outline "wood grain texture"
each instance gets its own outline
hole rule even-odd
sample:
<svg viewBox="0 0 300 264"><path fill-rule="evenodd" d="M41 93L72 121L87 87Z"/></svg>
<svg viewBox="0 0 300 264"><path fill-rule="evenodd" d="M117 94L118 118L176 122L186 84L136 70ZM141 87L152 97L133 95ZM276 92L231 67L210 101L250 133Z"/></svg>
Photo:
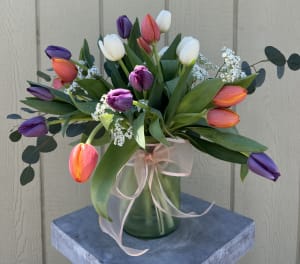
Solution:
<svg viewBox="0 0 300 264"><path fill-rule="evenodd" d="M224 45L232 48L233 24L233 1L227 1L191 0L185 1L177 0L169 1L169 7L172 13L172 26L169 34L170 42L179 31L184 36L194 36L200 40L201 52L213 62L217 64L221 62L220 50ZM230 181L231 169L230 164L220 161L201 153L195 151L193 172L191 177L183 181L183 189L184 191L210 201L214 201L220 205L229 208L230 204Z"/></svg>
<svg viewBox="0 0 300 264"><path fill-rule="evenodd" d="M99 2L95 0L87 2L79 0L70 0L64 1L55 0L51 1L39 1L40 40L40 64L41 70L45 70L51 66L49 59L44 55L43 50L49 45L58 45L63 46L71 50L74 58L76 60L85 37L89 42L92 54L95 54L97 64L99 65L99 52L97 46L97 40L99 36L99 21L100 13ZM50 245L50 222L55 218L91 203L90 201L89 184L81 185L73 181L70 176L68 170L68 159L71 147L67 144L76 139L65 140L60 135L57 138L59 147L55 152L43 156L41 165L43 181L43 227L45 243L45 263L58 263L62 264L68 262Z"/></svg>
<svg viewBox="0 0 300 264"><path fill-rule="evenodd" d="M300 128L299 121L300 111L298 103L300 94L299 87L300 77L298 72L286 71L285 77L281 80L277 80L275 67L271 65L266 66L268 74L267 79L263 87L259 88L256 93L238 108L242 120L240 127L241 132L265 143L269 148L268 153L277 163L281 171L282 175L278 182L274 183L250 173L244 184L237 180L235 198L236 210L241 213L254 218L257 227L255 247L253 251L240 262L244 264L261 263L267 264L274 263L300 263L296 258L300 248L297 248L297 236L299 236L298 222L299 216L299 167L300 139L299 134ZM254 62L264 57L263 48L269 44L279 48L283 53L288 55L294 51L299 52L300 35L299 30L300 23L299 16L300 1L294 0L284 2L268 0L262 1L239 1L238 38L238 53L245 59Z"/></svg>
<svg viewBox="0 0 300 264"><path fill-rule="evenodd" d="M35 166L36 172L36 177L33 183L27 186L22 187L19 180L21 172L26 165L21 161L21 153L26 146L31 140L25 141L16 145L8 140L8 133L11 128L16 127L18 122L4 119L8 113L18 113L20 105L18 101L25 96L26 82L27 78L35 79L36 57L36 35L35 12L35 1L31 0L24 2L18 2L10 0L3 0L1 3L0 16L1 20L0 27L1 44L0 55L0 82L2 94L0 98L0 111L1 115L0 120L1 124L0 129L1 136L0 138L1 152L0 156L1 172L0 197L0 209L1 213L0 222L0 264L9 264L16 263L25 264L29 263L38 264L42 263L41 218L39 166ZM27 116L22 112L23 117Z"/></svg>

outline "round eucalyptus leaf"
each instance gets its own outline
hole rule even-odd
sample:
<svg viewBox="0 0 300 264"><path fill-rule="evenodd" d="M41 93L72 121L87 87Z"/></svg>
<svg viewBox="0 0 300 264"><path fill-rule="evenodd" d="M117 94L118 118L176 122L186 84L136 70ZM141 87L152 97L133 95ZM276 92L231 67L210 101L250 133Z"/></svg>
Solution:
<svg viewBox="0 0 300 264"><path fill-rule="evenodd" d="M21 119L22 117L18 114L10 114L5 117L8 119Z"/></svg>
<svg viewBox="0 0 300 264"><path fill-rule="evenodd" d="M86 123L79 123L77 124L70 124L67 129L66 131L66 135L69 137L74 137L79 135L82 134L85 129Z"/></svg>
<svg viewBox="0 0 300 264"><path fill-rule="evenodd" d="M21 110L25 111L23 112L32 113L36 113L37 111L31 109L26 107L22 107Z"/></svg>
<svg viewBox="0 0 300 264"><path fill-rule="evenodd" d="M33 164L38 162L40 157L40 153L37 147L32 145L30 145L26 147L22 154L22 159L25 163L32 164Z"/></svg>
<svg viewBox="0 0 300 264"><path fill-rule="evenodd" d="M255 80L256 82L256 87L260 87L264 82L265 81L266 73L265 69L262 68L258 70L257 74L258 74Z"/></svg>
<svg viewBox="0 0 300 264"><path fill-rule="evenodd" d="M299 54L294 53L293 55L292 53L288 59L287 63L289 68L294 71L299 70L300 68L300 58Z"/></svg>
<svg viewBox="0 0 300 264"><path fill-rule="evenodd" d="M283 77L285 70L285 66L277 66L277 75L278 79L281 79Z"/></svg>
<svg viewBox="0 0 300 264"><path fill-rule="evenodd" d="M281 66L285 65L286 61L285 57L279 50L272 46L267 46L265 49L265 54L266 56L271 62L277 66Z"/></svg>
<svg viewBox="0 0 300 264"><path fill-rule="evenodd" d="M20 140L22 136L18 131L19 130L17 130L13 131L9 136L9 138L12 142L16 142Z"/></svg>
<svg viewBox="0 0 300 264"><path fill-rule="evenodd" d="M20 178L20 182L23 186L27 184L33 180L35 175L34 170L31 166L29 166L25 168L24 169L21 174Z"/></svg>
<svg viewBox="0 0 300 264"><path fill-rule="evenodd" d="M62 126L60 125L62 124L52 124L54 125L49 125L49 132L52 134L56 134L61 131ZM58 120L58 118L54 117L50 117L46 120L49 122L56 120Z"/></svg>
<svg viewBox="0 0 300 264"><path fill-rule="evenodd" d="M37 147L39 151L44 153L53 151L54 150L57 148L57 143L53 137L51 136L43 135L45 136L38 137L37 140Z"/></svg>
<svg viewBox="0 0 300 264"><path fill-rule="evenodd" d="M252 71L251 73L251 68L248 62L247 61L243 61L241 64L241 68L244 73L248 76L251 75Z"/></svg>

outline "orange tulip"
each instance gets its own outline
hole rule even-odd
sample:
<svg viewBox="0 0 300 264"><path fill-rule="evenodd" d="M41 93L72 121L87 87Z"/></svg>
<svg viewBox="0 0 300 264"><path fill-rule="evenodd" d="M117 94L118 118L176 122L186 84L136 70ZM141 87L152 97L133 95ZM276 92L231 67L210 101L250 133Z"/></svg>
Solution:
<svg viewBox="0 0 300 264"><path fill-rule="evenodd" d="M69 161L69 170L72 177L75 181L82 183L87 181L93 172L97 164L98 160L98 153L94 146L90 145L92 144L79 143L79 144L75 146L72 150L70 154Z"/></svg>
<svg viewBox="0 0 300 264"><path fill-rule="evenodd" d="M245 99L247 95L247 90L244 88L240 86L226 85L220 90L214 98L213 100L213 104L218 107L229 107L235 105L239 103Z"/></svg>
<svg viewBox="0 0 300 264"><path fill-rule="evenodd" d="M151 43L159 41L160 37L160 30L158 25L154 19L150 14L147 14L144 18L141 24L141 34L145 41L146 41L149 43Z"/></svg>
<svg viewBox="0 0 300 264"><path fill-rule="evenodd" d="M144 37L141 37L137 39L137 42L140 47L141 48L145 50L147 52L145 53L151 54L152 50L148 43L142 38Z"/></svg>
<svg viewBox="0 0 300 264"><path fill-rule="evenodd" d="M233 111L228 109L216 108L208 111L207 116L207 121L209 125L214 127L221 128L228 128L236 125L240 121L239 116L238 114Z"/></svg>
<svg viewBox="0 0 300 264"><path fill-rule="evenodd" d="M66 83L70 83L71 82L76 78L77 74L77 69L75 65L71 62L68 60L60 58L52 58L52 66L54 70L61 80Z"/></svg>

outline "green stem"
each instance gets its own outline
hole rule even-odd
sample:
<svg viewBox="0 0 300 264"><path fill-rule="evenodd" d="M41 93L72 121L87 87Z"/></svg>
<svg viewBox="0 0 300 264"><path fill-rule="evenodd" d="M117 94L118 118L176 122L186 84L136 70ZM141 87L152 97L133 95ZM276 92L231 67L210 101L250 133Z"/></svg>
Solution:
<svg viewBox="0 0 300 264"><path fill-rule="evenodd" d="M120 65L127 77L129 76L129 72L126 67L126 66L122 60L121 58L119 61L118 59L118 61Z"/></svg>
<svg viewBox="0 0 300 264"><path fill-rule="evenodd" d="M99 123L92 131L87 140L86 139L86 144L91 144L94 138L99 131L103 126L102 123Z"/></svg>
<svg viewBox="0 0 300 264"><path fill-rule="evenodd" d="M160 82L162 83L163 81L163 76L161 67L160 62L160 58L157 51L156 43L153 43L152 48L153 46L153 52L155 59L158 70L158 77Z"/></svg>

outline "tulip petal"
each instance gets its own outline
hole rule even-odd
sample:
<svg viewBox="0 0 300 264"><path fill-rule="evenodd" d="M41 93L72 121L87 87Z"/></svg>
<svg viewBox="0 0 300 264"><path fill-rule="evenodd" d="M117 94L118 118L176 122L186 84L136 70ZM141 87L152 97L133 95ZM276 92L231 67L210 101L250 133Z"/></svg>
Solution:
<svg viewBox="0 0 300 264"><path fill-rule="evenodd" d="M239 115L233 111L228 109L216 108L217 109L212 109L208 111L207 116L207 121L209 125L214 127L221 128L228 128L234 126L240 121L239 119Z"/></svg>
<svg viewBox="0 0 300 264"><path fill-rule="evenodd" d="M73 81L77 76L78 71L75 65L71 62L67 60L59 58L52 58L52 66L57 75L58 75L63 82L69 83Z"/></svg>

